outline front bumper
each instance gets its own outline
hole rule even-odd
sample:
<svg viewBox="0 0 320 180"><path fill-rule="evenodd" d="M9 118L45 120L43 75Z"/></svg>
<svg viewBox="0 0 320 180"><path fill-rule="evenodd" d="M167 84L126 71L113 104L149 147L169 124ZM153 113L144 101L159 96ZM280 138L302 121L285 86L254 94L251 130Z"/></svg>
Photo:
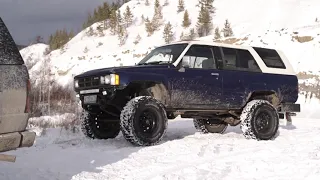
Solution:
<svg viewBox="0 0 320 180"><path fill-rule="evenodd" d="M284 103L280 105L279 108L279 112L293 112L291 113L297 112L301 112L301 109L300 104L298 104Z"/></svg>
<svg viewBox="0 0 320 180"><path fill-rule="evenodd" d="M18 149L16 148L28 147L32 147L35 141L36 133L31 131L24 131L22 132L17 132L2 134L0 134L0 152L3 152Z"/></svg>

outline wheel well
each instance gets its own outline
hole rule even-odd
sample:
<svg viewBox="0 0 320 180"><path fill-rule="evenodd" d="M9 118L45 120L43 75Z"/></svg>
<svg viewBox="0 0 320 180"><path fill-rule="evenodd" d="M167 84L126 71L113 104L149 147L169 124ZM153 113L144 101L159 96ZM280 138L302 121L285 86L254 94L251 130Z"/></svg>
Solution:
<svg viewBox="0 0 320 180"><path fill-rule="evenodd" d="M168 102L169 98L169 94L168 90L164 84L160 82L148 82L142 81L144 82L134 82L129 84L128 88L129 92L133 97L140 96L151 96L163 103L163 105L166 105Z"/></svg>
<svg viewBox="0 0 320 180"><path fill-rule="evenodd" d="M112 104L116 103L118 107L123 108L129 100L130 100L135 97L140 96L151 96L160 101L166 106L167 103L169 99L169 94L167 89L164 84L156 82L148 81L137 81L135 82L131 82L127 87L122 90L118 90L115 94L115 96L113 100L112 99Z"/></svg>
<svg viewBox="0 0 320 180"><path fill-rule="evenodd" d="M256 91L252 92L249 96L249 97L246 103L246 104L252 100L259 99L267 100L269 102L274 106L276 107L277 106L280 104L280 98L279 98L277 93L274 91Z"/></svg>

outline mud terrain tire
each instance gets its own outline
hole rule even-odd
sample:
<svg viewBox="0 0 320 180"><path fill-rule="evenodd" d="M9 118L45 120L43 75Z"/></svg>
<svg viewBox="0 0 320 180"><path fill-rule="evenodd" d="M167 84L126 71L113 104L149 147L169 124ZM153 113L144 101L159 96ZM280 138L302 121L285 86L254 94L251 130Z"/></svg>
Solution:
<svg viewBox="0 0 320 180"><path fill-rule="evenodd" d="M168 121L164 107L160 102L152 97L148 96L140 96L134 98L128 102L122 111L120 117L120 125L122 133L125 139L134 145L141 146L149 146L157 144L161 141L163 137L166 132L168 124Z"/></svg>
<svg viewBox="0 0 320 180"><path fill-rule="evenodd" d="M278 132L279 124L279 119L277 111L272 105L272 104L265 100L252 100L245 106L240 117L241 122L240 127L242 131L244 136L248 139L263 140L269 140L274 139Z"/></svg>
<svg viewBox="0 0 320 180"><path fill-rule="evenodd" d="M99 122L96 120L100 117L97 115L91 114L85 110L83 110L81 117L81 129L84 135L89 138L94 139L111 139L117 137L120 131L120 126L119 122Z"/></svg>
<svg viewBox="0 0 320 180"><path fill-rule="evenodd" d="M194 126L196 129L198 131L206 134L207 133L220 133L220 134L224 133L228 126L228 124L224 122L217 120L198 119L193 119Z"/></svg>

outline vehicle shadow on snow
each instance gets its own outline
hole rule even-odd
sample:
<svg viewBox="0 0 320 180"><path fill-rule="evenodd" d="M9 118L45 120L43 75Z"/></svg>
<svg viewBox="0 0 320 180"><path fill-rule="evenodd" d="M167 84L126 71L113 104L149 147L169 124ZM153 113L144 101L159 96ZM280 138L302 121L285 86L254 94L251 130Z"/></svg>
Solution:
<svg viewBox="0 0 320 180"><path fill-rule="evenodd" d="M168 131L167 132L162 142L164 143L168 141L175 140L183 139L184 138L191 135L195 135L198 131L195 128L193 124L193 121L189 119L178 119L180 120L175 120L169 121ZM223 134L242 134L242 131L240 130L240 126L236 126L232 127L233 126L228 126L226 130Z"/></svg>

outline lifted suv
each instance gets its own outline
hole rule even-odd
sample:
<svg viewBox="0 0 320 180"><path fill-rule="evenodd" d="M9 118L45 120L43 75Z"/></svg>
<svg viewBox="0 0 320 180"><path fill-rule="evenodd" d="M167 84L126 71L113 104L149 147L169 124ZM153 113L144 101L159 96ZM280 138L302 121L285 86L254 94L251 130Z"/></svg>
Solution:
<svg viewBox="0 0 320 180"><path fill-rule="evenodd" d="M195 128L204 133L223 133L228 125L235 126L239 124L245 137L260 140L269 140L275 138L279 125L279 120L284 114L288 117L300 111L300 105L295 103L298 97L298 80L289 62L281 51L255 47L248 47L197 41L189 41L187 42L179 42L155 48L135 66L107 68L89 71L74 77L75 90L82 103L84 114L82 122L82 128L85 135L91 138L105 139L110 138L115 138L121 130L124 138L133 144L143 146L156 144L162 139L166 131L169 119L173 119L179 115L183 118L193 118Z"/></svg>

